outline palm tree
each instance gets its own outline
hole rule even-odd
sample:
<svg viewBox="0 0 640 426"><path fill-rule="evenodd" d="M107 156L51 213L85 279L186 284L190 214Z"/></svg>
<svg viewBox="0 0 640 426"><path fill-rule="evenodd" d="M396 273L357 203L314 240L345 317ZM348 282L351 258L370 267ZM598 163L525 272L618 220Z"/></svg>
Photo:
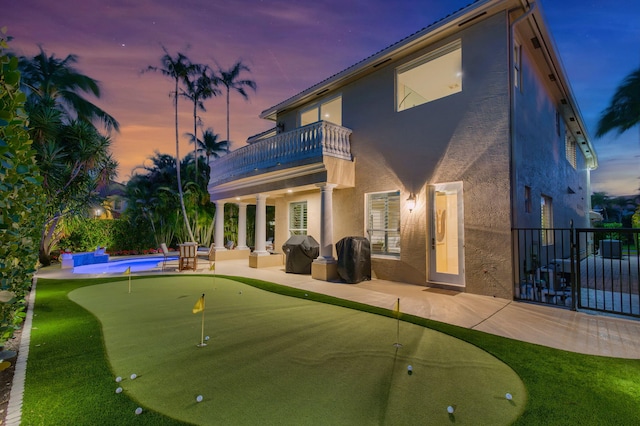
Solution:
<svg viewBox="0 0 640 426"><path fill-rule="evenodd" d="M215 133L212 128L207 128L203 133L202 139L197 139L194 134L188 134L191 143L195 145L197 152L205 153L207 164L208 165L211 157L215 158L219 158L222 153L226 153L228 149L228 141L218 141L219 135Z"/></svg>
<svg viewBox="0 0 640 426"><path fill-rule="evenodd" d="M595 136L600 137L613 130L617 130L617 133L620 134L640 123L640 67L627 76L622 83L617 89L609 105L601 114Z"/></svg>
<svg viewBox="0 0 640 426"><path fill-rule="evenodd" d="M186 56L179 52L173 58L164 46L161 47L165 53L160 60L163 67L148 66L145 71L157 71L173 80L175 84L175 89L173 93L175 114L175 130L176 152L176 163L180 162L179 147L178 112L178 107L179 87L180 81L184 81L198 69L197 65L192 64ZM180 202L186 228L191 241L196 242L186 213L180 170L180 167L176 167L177 181Z"/></svg>
<svg viewBox="0 0 640 426"><path fill-rule="evenodd" d="M218 79L212 77L207 73L208 67L200 65L196 65L199 73L196 78L192 78L188 74L184 80L185 89L182 93L183 96L193 102L194 131L193 135L197 135L197 128L198 122L197 111L206 111L203 101L221 93L216 87ZM198 162L196 159L195 164L195 182L197 186L198 174ZM194 158L197 159L198 145L194 144Z"/></svg>
<svg viewBox="0 0 640 426"><path fill-rule="evenodd" d="M78 56L70 54L64 59L56 58L54 54L49 57L40 46L40 53L32 58L20 57L19 65L22 75L21 83L25 92L28 96L28 102L27 109L42 102L56 104L68 118L92 123L97 120L102 123L107 131L113 130L118 131L119 127L117 120L100 108L83 97L80 93L86 93L99 98L101 94L99 84L96 80L82 74L72 66L78 62Z"/></svg>
<svg viewBox="0 0 640 426"><path fill-rule="evenodd" d="M239 77L242 71L250 72L250 69L240 61L237 61L232 67L227 70L224 70L218 67L218 71L219 75L217 76L219 83L225 86L226 90L226 100L227 118L226 122L227 126L227 151L229 150L230 138L229 122L230 108L230 91L233 90L240 94L246 101L248 97L244 87L248 87L256 91L256 83L251 80L240 80Z"/></svg>

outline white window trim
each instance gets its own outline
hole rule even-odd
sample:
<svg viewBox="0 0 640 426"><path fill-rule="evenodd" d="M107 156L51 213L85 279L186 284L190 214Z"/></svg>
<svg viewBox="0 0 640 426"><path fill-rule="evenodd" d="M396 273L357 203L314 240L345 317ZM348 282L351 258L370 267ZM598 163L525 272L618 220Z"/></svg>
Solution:
<svg viewBox="0 0 640 426"><path fill-rule="evenodd" d="M339 98L342 98L342 93L338 93L330 97L324 98L306 106L305 108L299 110L297 118L297 123L298 127L302 127L302 120L301 118L303 114L312 110L315 109L317 110L317 118L318 118L315 122L321 121L320 112L320 108L322 104L330 103L330 102L334 101Z"/></svg>

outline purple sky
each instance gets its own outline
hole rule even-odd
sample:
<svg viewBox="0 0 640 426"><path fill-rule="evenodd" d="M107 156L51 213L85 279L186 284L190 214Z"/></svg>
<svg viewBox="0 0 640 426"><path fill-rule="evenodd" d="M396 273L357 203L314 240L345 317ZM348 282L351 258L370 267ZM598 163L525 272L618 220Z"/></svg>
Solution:
<svg viewBox="0 0 640 426"><path fill-rule="evenodd" d="M257 118L260 112L330 76L468 4L471 0L183 0L178 2L165 0L20 0L5 4L0 22L14 38L9 47L19 55L35 55L42 44L47 53L62 57L72 53L80 57L78 70L102 82L103 97L95 102L121 122L121 133L114 135L113 153L120 164L119 180L127 181L133 170L156 150L175 155L175 145L170 81L159 74L140 74L149 65L160 65L161 43L173 54L180 50L193 61L229 67L239 58L252 69L246 76L257 82L258 88L247 103L237 95L231 97L231 130L232 150L243 145L248 137L272 127L273 123ZM640 3L636 0L544 0L542 6L599 158L599 168L592 173L592 189L615 195L636 194L640 185L640 131L636 127L620 136L610 134L598 140L593 137L598 118L623 78L640 65ZM206 127L211 127L225 139L225 97L218 97L206 102L207 112L199 113ZM183 101L181 111L180 134L193 131L190 107ZM184 139L181 144L181 157L193 148Z"/></svg>

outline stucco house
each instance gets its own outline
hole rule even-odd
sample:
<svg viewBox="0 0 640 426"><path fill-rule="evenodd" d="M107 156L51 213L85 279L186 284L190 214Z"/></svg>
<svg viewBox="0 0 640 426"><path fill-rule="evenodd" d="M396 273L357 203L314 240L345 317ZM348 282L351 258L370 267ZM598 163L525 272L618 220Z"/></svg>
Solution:
<svg viewBox="0 0 640 426"><path fill-rule="evenodd" d="M320 256L312 263L312 277L323 280L336 278L336 242L346 236L365 236L371 243L373 277L512 299L514 269L511 228L544 227L589 226L590 171L598 166L596 156L539 4L525 0L478 0L292 97L262 112L261 117L274 122L274 129L248 139L248 144L213 162L208 190L218 209L235 202L240 206L237 250L226 250L222 236L224 224L220 214L215 224L216 261L244 256L254 268L275 264L267 248L265 206L275 206L275 251L293 234L309 234L320 242ZM246 206L256 204L256 244L250 256L246 241Z"/></svg>

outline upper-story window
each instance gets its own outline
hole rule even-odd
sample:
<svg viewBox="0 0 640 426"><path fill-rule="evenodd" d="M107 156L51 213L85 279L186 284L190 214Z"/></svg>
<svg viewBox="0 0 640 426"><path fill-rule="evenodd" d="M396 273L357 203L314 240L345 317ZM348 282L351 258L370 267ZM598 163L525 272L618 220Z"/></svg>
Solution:
<svg viewBox="0 0 640 426"><path fill-rule="evenodd" d="M576 140L567 132L565 134L565 154L567 160L575 170L577 167Z"/></svg>
<svg viewBox="0 0 640 426"><path fill-rule="evenodd" d="M457 40L398 68L396 72L396 111L401 111L457 93L462 91L462 54L461 41Z"/></svg>
<svg viewBox="0 0 640 426"><path fill-rule="evenodd" d="M303 126L317 122L321 120L327 121L338 125L342 125L342 100L341 95L315 104L305 109L300 112L300 126Z"/></svg>
<svg viewBox="0 0 640 426"><path fill-rule="evenodd" d="M522 74L521 70L522 64L522 48L521 44L516 40L513 47L513 67L514 65L513 73L514 73L513 77L514 81L513 82L515 87L520 89L522 93Z"/></svg>

